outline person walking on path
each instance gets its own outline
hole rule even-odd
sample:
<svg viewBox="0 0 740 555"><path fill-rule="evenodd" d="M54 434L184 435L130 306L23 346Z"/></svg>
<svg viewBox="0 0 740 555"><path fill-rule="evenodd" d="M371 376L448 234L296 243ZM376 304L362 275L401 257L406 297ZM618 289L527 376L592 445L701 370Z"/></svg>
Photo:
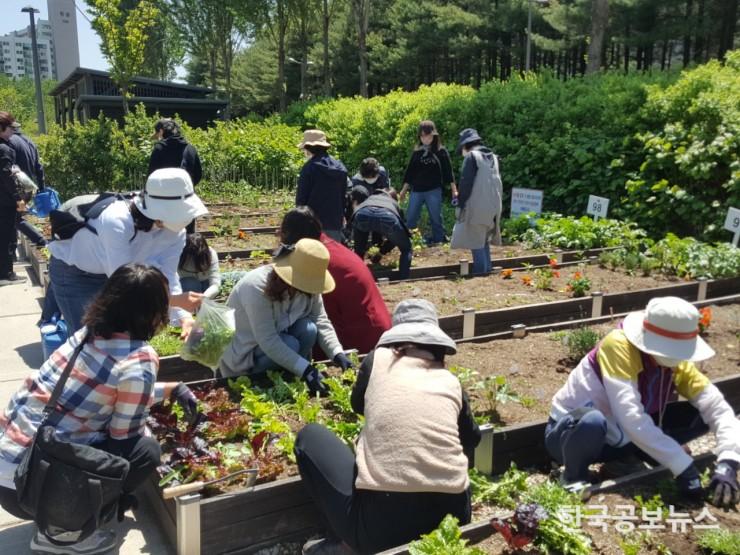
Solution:
<svg viewBox="0 0 740 555"><path fill-rule="evenodd" d="M490 245L492 238L494 244L501 245L500 224L503 191L497 157L490 149L486 147L475 129L467 128L460 133L457 152L464 156L459 184L458 205L456 209L456 222L453 229L450 249L471 249L473 259L472 274L486 274L491 272L492 268Z"/></svg>
<svg viewBox="0 0 740 555"><path fill-rule="evenodd" d="M184 337L193 325L192 312L198 307L202 295L194 293L183 293L177 272L178 265L185 243L185 226L196 217L207 213L207 209L194 192L190 178L184 169L168 168L155 171L148 179L144 189L133 201L116 200L104 209L100 215L87 221L87 226L79 230L70 239L50 241L48 249L52 252L49 266L50 288L58 303L69 330L74 331L80 328L85 308L115 270L126 263L135 262L151 265L161 270L168 279L173 323L182 326Z"/></svg>
<svg viewBox="0 0 740 555"><path fill-rule="evenodd" d="M320 240L328 250L330 255L328 269L335 282L335 290L322 295L325 310L335 330L340 343L346 350L355 349L361 353L366 353L373 349L383 332L390 328L392 319L372 274L363 260L345 246L322 233L321 224L311 209L305 206L292 209L284 216L280 228L280 239L282 244L292 245L305 238ZM331 353L324 353L317 345L313 353L315 359L325 359L330 357Z"/></svg>
<svg viewBox="0 0 740 555"><path fill-rule="evenodd" d="M688 498L702 500L705 496L697 466L681 445L711 430L716 436L717 463L709 487L712 502L717 506L732 507L740 501L737 471L740 466L740 422L720 392L694 364L712 357L715 353L699 335L699 312L691 303L677 297L662 297L651 299L645 310L631 313L588 354L570 374L566 383L554 396L550 416L545 433L545 446L552 457L565 466L561 481L574 489L584 487L589 478L588 468L591 463L633 456L665 465L675 477L679 492ZM676 399L676 392L688 400L691 405L684 412L668 403Z"/></svg>
<svg viewBox="0 0 740 555"><path fill-rule="evenodd" d="M218 295L221 284L218 253L208 245L206 239L198 233L187 234L185 247L181 255L178 267L178 274L183 292L191 292L202 293L206 298L213 299Z"/></svg>
<svg viewBox="0 0 740 555"><path fill-rule="evenodd" d="M25 520L32 519L18 504L13 474L41 424L43 409L73 353L82 344L81 351L64 386L55 411L51 413L47 423L54 426L57 436L64 441L93 446L127 459L130 465L119 507L119 520L127 509L136 504L133 492L161 465L158 441L146 433L145 423L151 405L168 398L181 405L190 423L197 418L197 399L184 384L156 382L159 358L148 342L168 321L168 289L165 276L158 269L136 264L127 264L116 270L93 300L84 316L84 326L52 354L39 370L33 371L14 395L0 416L0 506L14 516ZM93 535L78 543L60 547L39 532L32 538L31 549L36 553L98 554L111 550L116 544L115 532L99 528Z"/></svg>
<svg viewBox="0 0 740 555"><path fill-rule="evenodd" d="M403 186L400 192L400 202L402 203L408 191L411 190L407 210L407 225L409 229L416 229L421 214L421 206L426 205L432 229L432 234L427 243L434 244L445 243L447 239L442 219L443 188L449 183L453 200L458 196L449 154L442 144L434 122L426 120L420 123L417 135L418 142L413 152L405 172L403 180Z"/></svg>
<svg viewBox="0 0 740 555"><path fill-rule="evenodd" d="M346 166L339 160L335 159L328 154L328 150L331 146L327 140L325 133L319 130L308 130L304 132L303 140L297 147L303 150L306 160L299 175L296 196L296 206L307 206L312 209L321 222L324 233L336 241L342 242L342 231L344 215L345 196L348 182Z"/></svg>
<svg viewBox="0 0 740 555"><path fill-rule="evenodd" d="M411 234L403 219L403 215L398 204L388 192L381 190L369 195L368 190L362 186L354 186L351 195L354 211L351 221L351 226L353 230L354 250L360 258L364 258L368 248L370 234L383 238L379 252L379 256L389 253L393 248L398 247L400 251L399 264L399 279L405 279L409 277L412 255Z"/></svg>
<svg viewBox="0 0 740 555"><path fill-rule="evenodd" d="M325 522L329 538L305 545L302 553L376 553L408 542L435 529L447 514L453 515L464 525L472 519L468 469L481 435L458 379L446 369L445 356L456 353L455 342L439 328L436 310L429 301L413 299L400 302L393 313L393 327L382 335L376 349L363 360L351 397L352 408L366 419L358 440L355 454L345 443L323 426L310 423L298 433L295 444L296 459L302 480Z"/></svg>
<svg viewBox="0 0 740 555"><path fill-rule="evenodd" d="M186 141L177 122L169 118L163 118L156 123L153 138L157 139L150 157L147 175L151 175L156 170L166 168L181 168L188 172L194 189L202 179L202 171L201 162L196 148ZM186 228L187 233L195 233L195 221L193 220Z"/></svg>
<svg viewBox="0 0 740 555"><path fill-rule="evenodd" d="M13 172L13 167L16 163L15 151L9 141L15 132L13 125L15 120L11 114L0 111L0 286L25 283L25 278L17 276L13 270L13 247L16 243L16 223L18 214L25 211L26 206L20 195Z"/></svg>
<svg viewBox="0 0 740 555"><path fill-rule="evenodd" d="M313 239L301 239L295 245L284 246L271 265L262 266L247 273L234 287L226 303L235 310L235 336L220 360L220 371L223 376L260 375L271 369L284 369L303 379L312 393L325 395L328 391L317 368L311 364L311 353L316 342L344 370L352 366L325 311L321 295L335 290L335 282L328 270L329 252L321 242Z"/></svg>
<svg viewBox="0 0 740 555"><path fill-rule="evenodd" d="M16 159L15 164L28 176L34 181L39 191L43 190L45 185L45 177L43 167L40 162L40 158L38 150L36 146L30 138L22 134L20 122L15 121L13 125L15 132L10 138L9 142L15 152ZM35 245L39 247L46 246L47 241L37 229L23 218L23 213L17 212L16 230L23 234ZM17 242L11 248L15 251Z"/></svg>

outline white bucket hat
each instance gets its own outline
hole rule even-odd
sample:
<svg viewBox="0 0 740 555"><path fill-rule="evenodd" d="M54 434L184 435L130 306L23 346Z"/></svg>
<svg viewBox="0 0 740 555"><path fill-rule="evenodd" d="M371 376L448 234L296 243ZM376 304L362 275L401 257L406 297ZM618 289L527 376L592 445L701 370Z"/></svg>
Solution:
<svg viewBox="0 0 740 555"><path fill-rule="evenodd" d="M437 345L445 347L447 354L451 355L457 352L455 342L439 327L436 309L431 302L421 299L409 299L400 302L395 308L392 319L392 328L383 333L378 342L378 347L402 343L415 343L421 345Z"/></svg>
<svg viewBox="0 0 740 555"><path fill-rule="evenodd" d="M196 194L195 195L190 175L182 168L164 168L154 171L148 178L144 190L134 198L134 202L137 208L147 217L153 220L159 220L166 224L168 228L178 227L182 229L195 218L207 214L208 210Z"/></svg>
<svg viewBox="0 0 740 555"><path fill-rule="evenodd" d="M658 297L650 300L645 310L631 313L623 321L623 330L628 340L641 351L653 355L685 361L701 361L713 357L716 353L699 335L699 312L693 305L678 297Z"/></svg>

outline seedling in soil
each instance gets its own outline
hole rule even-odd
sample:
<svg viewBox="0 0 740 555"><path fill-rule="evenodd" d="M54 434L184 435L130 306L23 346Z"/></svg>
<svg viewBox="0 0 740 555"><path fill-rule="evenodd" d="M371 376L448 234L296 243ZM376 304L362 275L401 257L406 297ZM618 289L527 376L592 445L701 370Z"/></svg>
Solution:
<svg viewBox="0 0 740 555"><path fill-rule="evenodd" d="M585 275L584 270L579 270L574 273L572 278L567 282L566 291L570 291L575 299L576 298L584 297L591 289L591 281Z"/></svg>
<svg viewBox="0 0 740 555"><path fill-rule="evenodd" d="M182 346L182 342L180 338L181 331L180 327L169 326L152 338L149 343L154 349L160 357L178 354Z"/></svg>
<svg viewBox="0 0 740 555"><path fill-rule="evenodd" d="M656 512L656 511L667 512L667 508L662 498L661 494L657 493L648 499L644 499L642 495L635 495L634 500L638 508L645 511Z"/></svg>
<svg viewBox="0 0 740 555"><path fill-rule="evenodd" d="M706 553L713 555L740 555L740 532L736 531L731 531L724 529L706 531L700 535L697 542L699 547Z"/></svg>
<svg viewBox="0 0 740 555"><path fill-rule="evenodd" d="M660 555L671 555L671 552L665 544L648 532L641 532L630 534L620 541L620 547L625 555L640 555L648 551Z"/></svg>
<svg viewBox="0 0 740 555"><path fill-rule="evenodd" d="M467 547L468 540L462 539L457 519L451 515L447 515L440 524L438 528L410 544L408 552L412 555L438 555L443 553L453 555L484 555L483 551L475 547Z"/></svg>
<svg viewBox="0 0 740 555"><path fill-rule="evenodd" d="M567 348L570 361L579 361L594 348L600 339L600 334L589 328L584 327L573 330L566 333L562 340L563 345Z"/></svg>

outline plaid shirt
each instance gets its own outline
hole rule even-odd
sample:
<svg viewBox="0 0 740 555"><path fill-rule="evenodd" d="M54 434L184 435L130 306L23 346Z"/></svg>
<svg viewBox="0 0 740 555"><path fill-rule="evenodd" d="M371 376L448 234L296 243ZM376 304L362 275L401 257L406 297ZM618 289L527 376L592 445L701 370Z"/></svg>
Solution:
<svg viewBox="0 0 740 555"><path fill-rule="evenodd" d="M85 345L77 359L64 388L55 412L51 414L48 423L54 426L59 437L75 443L94 444L110 438L121 440L144 434L146 418L150 405L163 399L163 385L155 384L159 361L156 352L145 341L131 340L126 334L116 334L110 339L96 338ZM41 423L43 409L75 348L87 332L84 327L52 354L39 370L32 373L11 399L0 419L0 485L6 485L14 470Z"/></svg>

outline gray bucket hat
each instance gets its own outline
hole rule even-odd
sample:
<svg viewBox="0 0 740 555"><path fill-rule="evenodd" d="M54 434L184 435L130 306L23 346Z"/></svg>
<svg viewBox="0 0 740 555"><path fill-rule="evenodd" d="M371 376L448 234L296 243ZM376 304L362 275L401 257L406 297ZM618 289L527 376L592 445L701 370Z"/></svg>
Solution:
<svg viewBox="0 0 740 555"><path fill-rule="evenodd" d="M378 347L401 343L414 343L422 345L437 345L445 347L446 354L451 355L457 352L455 342L439 327L436 307L430 301L419 299L409 299L400 302L395 308L392 319L392 328L383 333L377 345Z"/></svg>

